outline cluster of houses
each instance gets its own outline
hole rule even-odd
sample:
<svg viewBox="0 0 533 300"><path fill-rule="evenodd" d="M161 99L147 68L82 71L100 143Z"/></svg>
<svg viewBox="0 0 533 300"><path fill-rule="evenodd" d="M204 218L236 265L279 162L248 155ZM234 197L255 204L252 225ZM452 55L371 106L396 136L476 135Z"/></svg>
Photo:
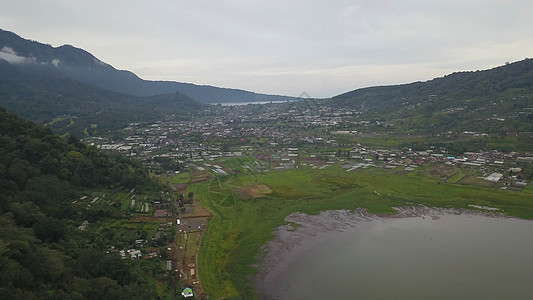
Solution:
<svg viewBox="0 0 533 300"><path fill-rule="evenodd" d="M124 129L125 138L115 140L96 138L89 140L103 149L118 151L137 157L150 167L158 164L156 158L160 157L174 160L182 166L202 171L208 171L218 176L230 175L233 171L215 162L222 158L240 158L244 156L257 158L254 162L244 163L241 168L263 171L296 168L302 166L321 168L336 162L352 161L351 170L364 167L383 166L387 168L402 167L407 171L412 171L418 165L429 162L437 162L464 167L478 168L489 182L497 182L504 179L511 168L519 168L523 164L533 164L533 154L521 153L504 153L496 151L468 152L458 157L450 156L445 149L435 148L415 151L411 149L385 150L373 149L357 144L337 141L344 140L347 135L357 135L362 133L354 129L343 129L342 126L349 124L361 128L370 128L374 126L390 126L379 121L353 120L358 114L357 110L343 109L336 109L326 106L307 107L302 105L271 104L273 105L248 105L211 108L193 120L185 121L166 120L147 125L135 123ZM169 215L169 210L159 207L154 207L154 215L163 217ZM513 171L514 180L519 181L519 172ZM180 170L167 170L171 172Z"/></svg>
<svg viewBox="0 0 533 300"><path fill-rule="evenodd" d="M154 258L158 257L158 256L157 252L153 251L148 253L143 256L143 254L140 249L130 248L131 249L120 250L116 249L113 245L107 250L108 255L110 253L114 253L118 252L122 260L129 259L134 260L143 258L148 259ZM138 244L142 244L147 242L143 240L139 240L135 242Z"/></svg>
<svg viewBox="0 0 533 300"><path fill-rule="evenodd" d="M321 107L316 110L308 108L288 110L281 104L267 106L255 105L248 105L233 107L221 107L208 111L205 116L199 116L196 120L188 121L161 121L148 125L133 123L124 130L128 135L121 140L111 140L100 137L87 138L86 142L94 144L104 150L118 151L130 156L149 157L155 155L160 155L192 160L209 157L213 158L239 154L209 143L208 140L219 139L232 139L245 145L252 139L262 139L270 146L305 142L309 143L326 144L331 143L331 138L322 136L320 133L309 130L309 126L316 128L323 126L333 126L339 124L342 120L342 116L351 114L351 112L334 112L332 108L326 107ZM292 125L288 128L302 128L306 131L296 130L292 131L276 124L281 118ZM165 148L170 148L167 153L154 154Z"/></svg>

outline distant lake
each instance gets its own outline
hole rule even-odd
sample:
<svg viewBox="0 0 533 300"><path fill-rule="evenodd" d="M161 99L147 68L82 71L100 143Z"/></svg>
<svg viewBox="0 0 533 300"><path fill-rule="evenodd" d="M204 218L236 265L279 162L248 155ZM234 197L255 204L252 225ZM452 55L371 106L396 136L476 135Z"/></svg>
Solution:
<svg viewBox="0 0 533 300"><path fill-rule="evenodd" d="M304 220L304 224L292 231L284 229L279 230L278 237L273 243L259 279L259 289L265 299L533 299L533 221L490 217L478 214L451 214L432 211L429 216L397 218L361 217L355 221L346 219L350 213L311 216L311 221L300 215L296 220ZM333 219L334 226L326 224Z"/></svg>
<svg viewBox="0 0 533 300"><path fill-rule="evenodd" d="M287 101L289 100L286 100L282 101L260 101L242 102L236 102L218 103L211 103L212 105L216 105L220 104L223 106L238 106L252 104L261 104L280 103L284 103L297 101L299 100L293 100Z"/></svg>

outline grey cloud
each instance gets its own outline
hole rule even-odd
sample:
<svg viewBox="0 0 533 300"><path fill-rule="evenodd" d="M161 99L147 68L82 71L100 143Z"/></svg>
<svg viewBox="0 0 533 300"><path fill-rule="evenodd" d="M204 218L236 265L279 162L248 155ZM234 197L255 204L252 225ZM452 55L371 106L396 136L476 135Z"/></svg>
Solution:
<svg viewBox="0 0 533 300"><path fill-rule="evenodd" d="M26 57L17 55L17 53L11 48L7 46L4 46L0 51L0 59L3 59L7 61L12 64L22 64L35 63L36 61L35 57Z"/></svg>
<svg viewBox="0 0 533 300"><path fill-rule="evenodd" d="M104 62L120 69L132 70L141 77L153 80L172 80L244 89L266 93L298 95L304 90L316 97L327 97L364 86L405 83L442 76L455 71L484 69L532 56L533 38L529 31L533 26L533 19L529 16L533 8L533 0L479 0L473 1L455 0L439 1L417 0L279 0L265 1L219 0L168 0L152 1L130 0L78 2L71 4L62 0L49 0L43 3L26 0L5 0L0 15L0 27L17 33L24 37L56 45L71 44L89 51ZM21 57L3 51L0 55L23 62ZM28 6L36 8L28 13Z"/></svg>

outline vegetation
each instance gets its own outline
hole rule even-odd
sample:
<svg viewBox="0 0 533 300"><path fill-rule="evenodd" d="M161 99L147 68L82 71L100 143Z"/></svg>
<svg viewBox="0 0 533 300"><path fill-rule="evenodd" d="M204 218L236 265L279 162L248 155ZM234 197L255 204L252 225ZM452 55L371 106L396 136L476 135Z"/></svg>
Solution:
<svg viewBox="0 0 533 300"><path fill-rule="evenodd" d="M140 191L157 188L157 184L151 180L138 164L117 154L105 155L93 147L87 147L72 136L66 141L55 135L48 129L40 127L0 109L0 218L0 299L112 299L155 298L156 292L153 281L143 267L120 259L118 253L105 254L106 249L117 241L113 231L83 230L76 229L84 220L93 223L122 219L120 201L109 200L93 209L85 205L71 205L82 195L98 189L113 189L127 191L133 188ZM149 226L145 230L155 230Z"/></svg>
<svg viewBox="0 0 533 300"><path fill-rule="evenodd" d="M445 149L451 155L460 155L466 152L474 152L482 150L496 150L504 152L511 152L516 151L525 152L529 152L533 151L533 142L530 138L533 134L528 132L528 133L508 135L494 134L488 134L485 136L475 136L472 134L451 134L447 136L428 136L422 133L408 135L400 133L378 133L358 136L352 135L337 135L336 138L341 144L358 143L370 147L376 147L388 149L406 149L410 148L416 151L420 151L432 148L440 148Z"/></svg>
<svg viewBox="0 0 533 300"><path fill-rule="evenodd" d="M503 135L510 133L529 132L533 131L533 114L531 110L533 103L533 58L488 70L472 72L459 72L425 82L418 82L402 85L373 87L356 90L334 97L330 104L336 107L347 107L358 108L362 113L361 117L366 118L376 130L406 134L419 132L432 136L450 131L455 132L471 131L481 133L497 133Z"/></svg>
<svg viewBox="0 0 533 300"><path fill-rule="evenodd" d="M81 136L92 136L99 132L104 132L123 128L133 121L138 122L159 120L177 114L183 118L187 118L187 113L201 109L205 106L179 93L154 97L144 98L126 95L97 88L54 73L50 74L38 70L39 67L16 68L8 63L0 60L0 105L4 106L9 112L14 113L40 124L44 124L58 133L69 133Z"/></svg>
<svg viewBox="0 0 533 300"><path fill-rule="evenodd" d="M243 110L206 106L193 100L189 96L209 102L276 100L289 98L173 82L147 82L126 71L118 71L86 52L71 46L53 47L22 39L14 34L0 30L0 39L22 56L32 56L37 63L14 65L0 59L0 104L7 108L0 110L0 299L101 299L161 298L169 294L170 278L161 262L121 260L114 246L124 248L135 246L136 240L146 241L146 250L155 251L160 247L179 246L158 252L161 259L188 257L187 266L198 261L201 284L208 295L214 298L256 298L251 281L256 270L253 266L261 254L261 247L270 239L275 228L286 223L284 218L296 211L313 214L326 210L365 208L374 213L394 213L393 207L417 205L463 208L473 205L498 209L510 215L533 220L532 187L514 188L510 182L500 191L502 185L480 180L480 169L424 163L411 172L397 169L374 168L346 171L337 164L350 158L354 144L419 151L438 148L439 155L457 155L482 149L502 151L533 151L533 60L529 59L484 71L456 73L429 81L395 86L364 88L322 101L311 100L284 104L275 110L259 106ZM176 205L183 211L202 211L193 206L199 201L215 214L202 240L200 232L175 234L174 222L149 217L153 210L148 203L173 198L167 187L162 187L152 178L161 178L179 191ZM149 141L156 144L131 154L146 155L152 171L151 178L139 161L132 161L117 153L104 154L95 147L83 145L75 136L101 135L127 126L123 133L139 144ZM284 171L271 171L285 161L293 161L279 154L289 147L313 149L304 153L284 153L294 161ZM208 159L224 165L222 169L186 167ZM515 180L532 179L532 165L524 163ZM154 125L154 132L143 136L144 123L167 120ZM309 168L303 160L324 161L320 169ZM17 113L47 127L40 127L6 112ZM181 127L175 121L195 117L194 121ZM121 133L112 132L105 142L115 142ZM378 159L365 152L361 159ZM51 133L51 129L64 135L64 139ZM165 155L174 150L181 155ZM230 152L241 152L231 159Z"/></svg>
<svg viewBox="0 0 533 300"><path fill-rule="evenodd" d="M533 219L533 204L530 200L533 194L531 190L525 190L521 192L505 191L480 186L444 183L437 177L431 176L431 168L439 166L426 167L407 174L401 174L396 170L370 169L348 172L338 166L331 166L322 170L307 168L270 172L263 175L243 175L217 178L191 186L195 193L215 214L206 232L202 242L199 263L203 287L210 296L217 298L224 297L230 299L255 297L251 280L256 271L253 266L260 254L261 246L272 237L272 230L285 223L284 218L291 213L298 211L313 215L325 210L366 208L373 213L394 213L392 207L401 206L424 205L434 207L447 207L466 208L470 205L488 206L503 209L506 213L524 218ZM256 198L244 199L235 191L241 189L249 189L259 185L267 186L270 192Z"/></svg>

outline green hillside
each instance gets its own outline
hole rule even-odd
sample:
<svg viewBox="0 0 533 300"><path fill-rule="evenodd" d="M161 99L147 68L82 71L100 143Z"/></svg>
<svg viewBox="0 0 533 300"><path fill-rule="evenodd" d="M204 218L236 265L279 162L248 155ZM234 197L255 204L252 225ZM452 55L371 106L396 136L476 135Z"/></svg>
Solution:
<svg viewBox="0 0 533 300"><path fill-rule="evenodd" d="M91 147L87 147L74 138L65 141L47 129L10 114L0 107L0 200L0 299L156 299L155 287L150 283L149 275L128 261L122 261L118 254L106 254L106 248L117 242L112 233L103 234L88 230L77 229L84 220L92 224L107 220L122 219L119 202L103 205L74 205L77 199L98 190L128 191L133 188L144 190L157 188L157 184L152 181L138 163L117 155L108 156Z"/></svg>
<svg viewBox="0 0 533 300"><path fill-rule="evenodd" d="M488 133L510 133L529 132L533 131L533 58L486 70L473 72L459 72L425 82L418 82L400 85L371 87L356 90L333 97L331 104L335 107L349 107L359 110L364 118L389 122L392 128L405 133L412 132L436 134L448 131L472 131Z"/></svg>
<svg viewBox="0 0 533 300"><path fill-rule="evenodd" d="M183 116L206 106L181 94L163 95L147 98L126 95L94 87L69 78L59 73L42 72L38 71L39 67L29 66L22 68L18 68L0 59L0 105L4 106L9 112L17 114L40 124L45 124L60 134L67 133L72 133L78 136L91 135L101 131L113 130L125 127L128 123L159 120L169 115Z"/></svg>

